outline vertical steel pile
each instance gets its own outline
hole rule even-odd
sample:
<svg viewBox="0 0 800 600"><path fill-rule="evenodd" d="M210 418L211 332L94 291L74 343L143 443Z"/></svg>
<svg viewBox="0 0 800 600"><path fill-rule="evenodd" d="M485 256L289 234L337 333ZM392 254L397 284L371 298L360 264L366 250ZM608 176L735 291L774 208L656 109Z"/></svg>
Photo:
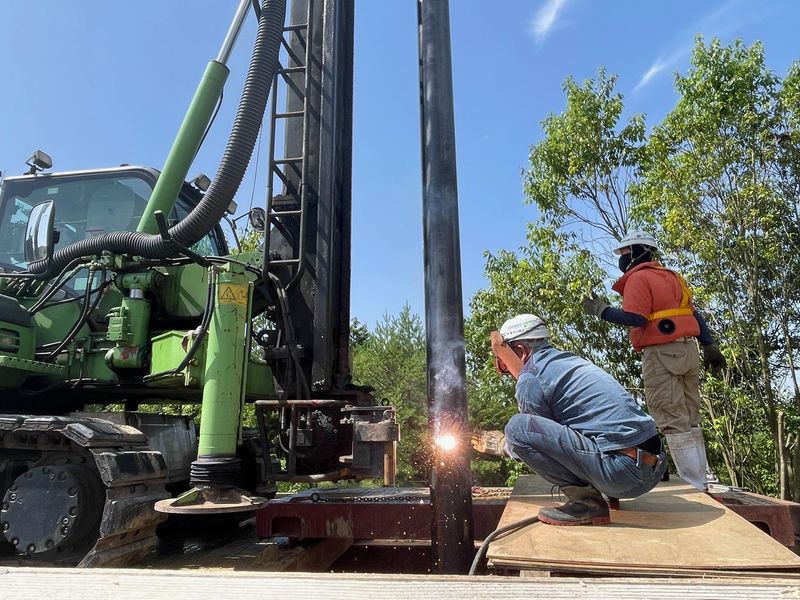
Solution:
<svg viewBox="0 0 800 600"><path fill-rule="evenodd" d="M467 404L465 380L465 364L454 119L448 0L418 0L423 186L423 219L427 357L427 383L430 431L434 437L444 434L453 435L458 442L452 450L437 449L431 476L431 495L433 507L433 540L438 569L444 573L466 573L474 553L467 425Z"/></svg>

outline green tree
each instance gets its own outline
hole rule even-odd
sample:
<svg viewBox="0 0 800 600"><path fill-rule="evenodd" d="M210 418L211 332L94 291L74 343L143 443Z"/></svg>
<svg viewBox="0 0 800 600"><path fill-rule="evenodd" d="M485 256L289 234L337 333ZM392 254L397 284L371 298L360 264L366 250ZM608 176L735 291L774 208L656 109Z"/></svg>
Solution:
<svg viewBox="0 0 800 600"><path fill-rule="evenodd" d="M643 115L637 114L622 123L623 97L615 89L617 78L600 69L596 79L590 79L580 84L570 77L565 81L566 107L563 113L548 115L542 123L544 138L531 148L524 186L527 201L539 208L541 221L560 230L567 230L590 236L590 240L601 242L620 238L627 232L629 224L628 189L638 179L645 146L645 124Z"/></svg>
<svg viewBox="0 0 800 600"><path fill-rule="evenodd" d="M365 338L361 329L360 341L354 345L353 362L353 382L373 388L375 397L387 401L396 408L402 438L398 444L398 464L397 475L398 483L402 485L426 484L430 441L428 437L426 374L426 345L424 328L419 316L412 313L407 304L396 317L387 314Z"/></svg>
<svg viewBox="0 0 800 600"><path fill-rule="evenodd" d="M645 178L635 191L634 214L660 228L660 240L689 278L720 336L731 368L723 380L705 385L709 425L717 436L714 450L722 456L733 483L746 482L761 491L774 491L778 486L782 496L800 497L800 454L790 449L797 446L797 438L787 434L786 419L795 431L800 404L795 363L799 320L796 299L800 290L800 264L797 197L798 85L798 64L793 65L784 81L767 68L763 48L758 42L748 47L740 39L725 47L717 39L706 44L698 37L687 74L676 76L676 88L680 96L675 108L651 134ZM772 455L773 473L765 478L765 452Z"/></svg>
<svg viewBox="0 0 800 600"><path fill-rule="evenodd" d="M350 340L351 352L355 349L361 346L369 340L370 333L366 324L361 323L358 318L352 318L350 326Z"/></svg>
<svg viewBox="0 0 800 600"><path fill-rule="evenodd" d="M564 347L591 360L610 372L637 397L642 399L639 361L630 348L625 330L583 314L580 299L593 291L600 293L611 283L610 271L617 268L608 262L614 241L620 239L631 227L629 194L640 178L647 143L644 116L639 114L623 119L624 99L616 89L617 78L600 68L596 78L579 83L569 77L564 84L566 106L562 113L548 115L542 124L544 138L531 148L528 169L524 177L525 201L538 209L539 219L528 226L527 245L522 251L525 265L532 267L527 275L519 273L519 281L535 288L539 299L530 306L538 305L554 331L555 339ZM499 283L499 277L490 278L493 290ZM490 257L487 269L495 268Z"/></svg>

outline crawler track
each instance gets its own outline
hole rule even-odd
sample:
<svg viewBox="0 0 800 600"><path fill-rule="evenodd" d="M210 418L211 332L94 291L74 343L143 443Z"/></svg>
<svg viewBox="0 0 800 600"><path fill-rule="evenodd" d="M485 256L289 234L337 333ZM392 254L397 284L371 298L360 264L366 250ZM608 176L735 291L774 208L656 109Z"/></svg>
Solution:
<svg viewBox="0 0 800 600"><path fill-rule="evenodd" d="M0 415L0 491L3 495L0 528L19 554L53 563L82 566L120 566L136 562L156 544L155 528L166 518L153 510L154 502L170 496L165 489L167 468L161 453L148 449L146 436L135 428L98 419L82 417Z"/></svg>

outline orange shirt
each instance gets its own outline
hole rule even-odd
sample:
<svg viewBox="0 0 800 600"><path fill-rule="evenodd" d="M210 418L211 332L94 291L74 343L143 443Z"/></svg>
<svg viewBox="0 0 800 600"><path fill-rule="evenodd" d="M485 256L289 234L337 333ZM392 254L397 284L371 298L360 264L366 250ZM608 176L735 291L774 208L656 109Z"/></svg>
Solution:
<svg viewBox="0 0 800 600"><path fill-rule="evenodd" d="M676 274L664 268L655 260L638 265L627 272L613 284L612 289L623 296L623 311L635 313L647 318L654 312L679 308L683 297L683 291ZM667 343L681 337L697 336L700 332L698 323L693 314L667 317L674 325L674 329L666 334L658 325L667 319L658 318L651 320L644 326L631 328L629 336L634 349L640 351L647 346Z"/></svg>

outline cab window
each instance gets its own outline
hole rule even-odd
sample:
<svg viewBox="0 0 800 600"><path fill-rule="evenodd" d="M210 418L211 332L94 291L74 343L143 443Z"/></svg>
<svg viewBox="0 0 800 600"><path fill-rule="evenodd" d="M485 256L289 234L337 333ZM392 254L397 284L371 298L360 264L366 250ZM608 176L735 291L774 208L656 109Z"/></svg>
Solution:
<svg viewBox="0 0 800 600"><path fill-rule="evenodd" d="M0 266L17 270L27 267L24 257L24 234L31 210L36 204L49 200L55 202L55 226L59 236L56 251L78 241L116 231L135 231L141 218L153 189L154 177L144 171L81 174L72 176L35 177L6 180L0 193ZM206 255L223 253L223 247L213 231L192 247L198 253ZM188 199L180 197L170 217L171 225L187 215L192 205Z"/></svg>

